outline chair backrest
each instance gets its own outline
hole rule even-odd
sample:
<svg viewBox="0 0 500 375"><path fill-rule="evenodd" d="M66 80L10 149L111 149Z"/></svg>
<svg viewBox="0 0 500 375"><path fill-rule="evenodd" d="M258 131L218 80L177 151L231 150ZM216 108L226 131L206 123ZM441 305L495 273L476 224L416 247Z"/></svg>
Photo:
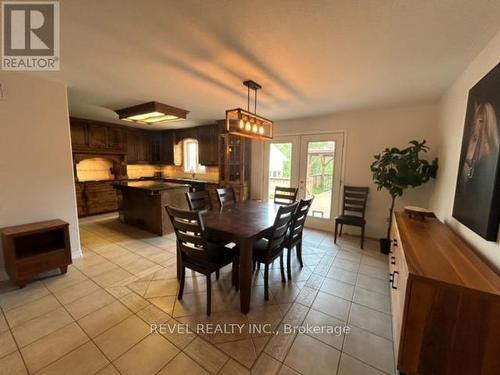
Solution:
<svg viewBox="0 0 500 375"><path fill-rule="evenodd" d="M236 203L236 197L233 187L228 187L230 188L220 188L216 189L217 194L220 206L222 207L231 205L235 203Z"/></svg>
<svg viewBox="0 0 500 375"><path fill-rule="evenodd" d="M287 232L293 219L293 215L299 203L297 202L290 205L284 205L279 207L274 223L272 232L268 239L268 254L272 255L283 246L285 241Z"/></svg>
<svg viewBox="0 0 500 375"><path fill-rule="evenodd" d="M274 203L279 204L284 204L288 205L294 203L296 200L298 189L297 188L289 187L282 187L276 186L275 189L274 199Z"/></svg>
<svg viewBox="0 0 500 375"><path fill-rule="evenodd" d="M297 239L301 237L308 212L312 204L314 197L307 199L302 199L299 203L295 212L294 213L292 221L290 227L290 232L289 241L292 242Z"/></svg>
<svg viewBox="0 0 500 375"><path fill-rule="evenodd" d="M201 191L193 192L187 192L186 197L190 210L200 211L207 210L211 210L211 203L209 193L205 189Z"/></svg>
<svg viewBox="0 0 500 375"><path fill-rule="evenodd" d="M342 214L345 215L347 211L350 214L355 213L355 216L360 216L364 218L365 214L367 200L369 189L370 188L366 187L344 186L344 197Z"/></svg>
<svg viewBox="0 0 500 375"><path fill-rule="evenodd" d="M173 226L176 236L179 250L183 259L189 258L194 259L203 264L204 263L208 264L208 248L206 235L202 219L199 211L193 211L183 210L169 206L167 206L166 209Z"/></svg>

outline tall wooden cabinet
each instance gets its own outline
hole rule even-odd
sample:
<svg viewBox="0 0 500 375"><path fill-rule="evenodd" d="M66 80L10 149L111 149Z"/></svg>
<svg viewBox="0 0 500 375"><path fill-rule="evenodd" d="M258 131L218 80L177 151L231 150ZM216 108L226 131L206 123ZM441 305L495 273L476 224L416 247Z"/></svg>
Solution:
<svg viewBox="0 0 500 375"><path fill-rule="evenodd" d="M425 220L411 219L405 214L396 212L392 234L392 246L389 258L391 297L395 357L397 370L407 374L423 374L468 375L472 374L495 375L500 374L500 276L486 263L457 235L449 228L435 218Z"/></svg>
<svg viewBox="0 0 500 375"><path fill-rule="evenodd" d="M251 144L249 139L225 133L220 138L220 167L221 185L233 187L239 200L246 200L249 196L249 184L250 150Z"/></svg>

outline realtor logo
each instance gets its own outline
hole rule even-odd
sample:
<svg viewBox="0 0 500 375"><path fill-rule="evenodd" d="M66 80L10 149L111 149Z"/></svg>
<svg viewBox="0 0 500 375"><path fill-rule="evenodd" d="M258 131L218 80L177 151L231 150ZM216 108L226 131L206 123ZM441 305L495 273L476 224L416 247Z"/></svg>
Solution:
<svg viewBox="0 0 500 375"><path fill-rule="evenodd" d="M26 2L4 1L2 5L2 57L1 66L2 70L21 71L50 71L59 70L59 2L54 1L40 2Z"/></svg>

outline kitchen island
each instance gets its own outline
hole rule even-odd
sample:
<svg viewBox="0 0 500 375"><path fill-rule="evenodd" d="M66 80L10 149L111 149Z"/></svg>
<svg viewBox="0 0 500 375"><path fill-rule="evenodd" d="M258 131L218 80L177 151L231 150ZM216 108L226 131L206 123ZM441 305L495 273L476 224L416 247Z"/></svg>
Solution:
<svg viewBox="0 0 500 375"><path fill-rule="evenodd" d="M184 209L188 209L185 193L189 191L189 186L185 184L171 183L160 181L123 181L113 184L114 188L121 191L122 199L119 205L119 217L122 222L139 227L160 236L174 232L170 220L164 206L170 205Z"/></svg>

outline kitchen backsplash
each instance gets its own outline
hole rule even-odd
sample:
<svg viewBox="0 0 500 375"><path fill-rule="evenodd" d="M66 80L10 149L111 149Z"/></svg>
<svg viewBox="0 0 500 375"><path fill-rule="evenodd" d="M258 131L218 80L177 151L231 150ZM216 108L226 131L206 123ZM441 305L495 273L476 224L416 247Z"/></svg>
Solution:
<svg viewBox="0 0 500 375"><path fill-rule="evenodd" d="M151 177L154 176L155 172L162 172L164 177L188 178L192 178L192 174L188 172L184 172L183 166L168 166L158 165L136 164L131 165L127 165L127 173L129 178ZM219 167L206 167L205 173L196 173L194 178L211 181L218 182L219 178Z"/></svg>
<svg viewBox="0 0 500 375"><path fill-rule="evenodd" d="M127 174L129 178L152 177L156 171L157 172L158 172L162 170L162 166L154 165L148 165L131 164L127 165Z"/></svg>
<svg viewBox="0 0 500 375"><path fill-rule="evenodd" d="M108 159L102 158L91 158L80 161L76 166L76 170L78 181L106 180L110 180L115 178L111 171L113 167L113 162Z"/></svg>
<svg viewBox="0 0 500 375"><path fill-rule="evenodd" d="M169 177L188 178L192 178L192 174L188 172L185 172L183 166L164 166L162 170L164 176ZM218 182L219 180L219 167L209 167L208 165L205 169L205 173L196 173L194 177L203 180Z"/></svg>

